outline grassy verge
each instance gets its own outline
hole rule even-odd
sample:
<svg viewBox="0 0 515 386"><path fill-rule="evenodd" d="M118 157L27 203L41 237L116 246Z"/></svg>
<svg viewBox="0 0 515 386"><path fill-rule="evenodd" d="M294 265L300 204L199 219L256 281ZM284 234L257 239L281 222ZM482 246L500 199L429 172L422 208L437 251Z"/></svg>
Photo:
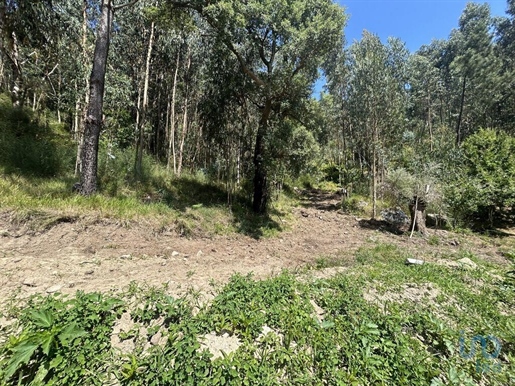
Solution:
<svg viewBox="0 0 515 386"><path fill-rule="evenodd" d="M380 244L358 250L355 266L338 275L322 279L302 279L287 272L267 280L258 281L249 276L234 275L209 304L199 302L201 295L192 291L181 299L167 295L167 288L140 288L134 285L121 294L78 294L72 299L56 296L32 298L22 309L12 306L5 315L15 323L0 331L0 384L72 384L171 385L505 385L515 383L515 285L506 268L485 263L470 252L445 257L450 262L467 256L476 266L426 264L419 266L406 266L404 262L409 253L395 246ZM113 336L113 327L124 319L131 321ZM225 352L221 355L208 343L214 339Z"/></svg>
<svg viewBox="0 0 515 386"><path fill-rule="evenodd" d="M250 205L241 197L235 196L231 205L227 205L227 194L223 187L189 176L179 178L170 176L164 178L162 174L146 185L126 186L114 195L102 193L89 197L80 196L71 191L72 178L50 178L29 177L11 174L0 176L0 211L14 211L18 224L29 220L31 226L39 229L47 223L47 218L72 218L87 217L110 218L127 222L144 219L154 223L158 226L173 226L182 234L187 236L199 233L224 235L234 233L242 233L257 238L274 236L292 223L291 210L295 204L295 199L282 194L273 204L268 214L263 216L256 215L249 209Z"/></svg>

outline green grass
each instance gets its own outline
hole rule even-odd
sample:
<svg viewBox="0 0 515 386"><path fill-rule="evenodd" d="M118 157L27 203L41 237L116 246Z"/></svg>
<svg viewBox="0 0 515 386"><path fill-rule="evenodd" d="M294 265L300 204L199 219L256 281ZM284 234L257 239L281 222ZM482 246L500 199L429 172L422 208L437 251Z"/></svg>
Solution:
<svg viewBox="0 0 515 386"><path fill-rule="evenodd" d="M509 385L515 380L515 325L513 311L515 304L515 286L508 280L499 280L498 275L507 279L506 267L487 264L469 251L458 252L455 257L467 256L479 264L476 270L457 269L429 263L419 266L405 266L403 259L409 254L400 248L385 243L358 250L355 266L331 278L302 280L287 272L266 280L256 280L251 276L234 275L210 303L199 303L199 294L192 291L180 298L170 297L167 288L143 288L134 283L123 293L102 295L78 293L74 300L55 295L47 297L35 296L22 308L13 302L6 315L16 320L15 324L0 331L0 384L11 385L23 383L64 385L79 382L87 385L104 384L115 378L122 385L172 384L177 385L407 385ZM240 348L215 360L207 349L201 349L202 336L211 333L239 338ZM110 346L110 335L115 319L127 311L135 324L119 336L134 341L134 349L125 355ZM494 337L503 345L494 359L483 355L478 343L473 356L469 345L473 337L487 338L486 354L495 354ZM152 335L159 331L169 338L164 346L146 346ZM314 303L324 311L322 317L314 311ZM373 292L381 301L368 299ZM409 297L414 291L419 291L418 298ZM434 292L433 297L423 294L430 290Z"/></svg>
<svg viewBox="0 0 515 386"><path fill-rule="evenodd" d="M98 157L98 177L99 193L89 197L83 197L72 192L72 186L79 178L73 175L76 152L76 145L63 125L56 124L51 117L36 117L32 111L13 109L8 96L0 94L0 211L13 211L18 221L29 220L35 229L45 229L55 222L74 219L84 216L98 218L112 218L126 222L143 218L156 224L157 228L175 226L182 235L243 233L256 238L273 237L289 226L292 218L287 216L295 202L293 198L283 194L273 202L268 215L260 216L251 212L247 194L241 189L234 194L229 205L226 188L223 183L209 180L203 173L187 174L177 177L150 156L143 156L143 174L136 180L133 168L135 153L133 149L120 149L107 143L105 138L101 138Z"/></svg>
<svg viewBox="0 0 515 386"><path fill-rule="evenodd" d="M127 221L146 219L160 226L177 226L184 235L193 235L198 233L223 235L239 232L256 238L276 236L293 222L293 217L289 214L295 204L294 200L283 195L274 203L267 215L256 215L250 210L248 202L237 197L231 206L227 205L225 191L216 184L199 181L188 175L179 178L170 176L166 179L149 178L148 185L126 185L123 190L113 195L101 193L85 198L72 192L71 187L74 180L68 177L52 178L32 177L11 174L0 176L0 210L15 212L18 219L26 219L36 222L52 216L71 217L87 217L110 218Z"/></svg>

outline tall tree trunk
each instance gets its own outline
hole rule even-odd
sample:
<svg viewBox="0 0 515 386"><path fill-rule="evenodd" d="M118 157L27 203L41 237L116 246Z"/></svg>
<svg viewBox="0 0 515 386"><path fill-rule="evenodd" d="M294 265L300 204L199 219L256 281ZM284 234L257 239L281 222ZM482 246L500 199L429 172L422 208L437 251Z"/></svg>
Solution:
<svg viewBox="0 0 515 386"><path fill-rule="evenodd" d="M373 142L372 147L373 145L372 164L372 186L373 206L372 217L374 220L377 216L377 185L378 175L377 177L378 162L377 147L379 142L378 123L377 117L373 122Z"/></svg>
<svg viewBox="0 0 515 386"><path fill-rule="evenodd" d="M179 157L177 165L177 175L181 176L180 175L182 171L183 158L184 148L185 141L188 129L188 111L189 95L189 91L188 82L186 81L186 85L184 105L183 114L183 122L179 147ZM189 72L191 67L191 53L189 47L188 47L186 71L185 72L186 80L189 76Z"/></svg>
<svg viewBox="0 0 515 386"><path fill-rule="evenodd" d="M253 183L254 188L253 207L253 211L257 213L265 213L267 208L268 198L268 186L266 166L264 157L266 151L265 142L265 138L268 128L268 122L272 108L272 99L267 98L259 123L257 132L254 156L254 163L255 173Z"/></svg>
<svg viewBox="0 0 515 386"><path fill-rule="evenodd" d="M181 176L183 162L184 146L187 133L188 129L188 99L186 96L184 103L183 122L182 126L181 137L179 147L179 153L177 165L177 175Z"/></svg>
<svg viewBox="0 0 515 386"><path fill-rule="evenodd" d="M175 115L176 93L177 83L179 67L180 53L178 52L177 56L172 93L171 107L170 122L170 134L168 140L168 150L167 154L168 156L167 169L170 169L171 160L173 157L173 170L175 175L177 172L176 162L175 141Z"/></svg>
<svg viewBox="0 0 515 386"><path fill-rule="evenodd" d="M137 145L137 152L135 166L135 173L137 178L141 178L143 175L142 164L145 135L144 134L145 129L148 106L148 95L150 72L150 64L152 52L152 48L154 39L154 22L152 22L150 32L146 61L145 70L144 84L143 95L143 100L141 112L141 116L138 129L139 131L139 139Z"/></svg>
<svg viewBox="0 0 515 386"><path fill-rule="evenodd" d="M372 177L373 179L372 183L373 203L373 205L372 218L375 219L377 215L377 157L376 146L374 143L373 152Z"/></svg>
<svg viewBox="0 0 515 386"><path fill-rule="evenodd" d="M81 171L80 192L84 195L90 195L97 191L98 148L100 132L102 127L102 117L104 90L107 61L110 39L110 34L112 15L112 7L111 0L102 0L102 8L101 17L98 23L98 28L94 56L93 66L90 78L90 93L85 122L84 135L84 141L82 149L81 160L82 169Z"/></svg>
<svg viewBox="0 0 515 386"><path fill-rule="evenodd" d="M460 104L460 108L457 125L456 128L456 143L459 147L460 146L462 139L462 117L463 113L465 96L466 84L466 77L464 77L463 80L461 98Z"/></svg>
<svg viewBox="0 0 515 386"><path fill-rule="evenodd" d="M2 42L2 48L4 56L8 58L11 68L12 75L10 85L9 84L12 103L14 107L22 107L24 102L23 97L23 79L21 65L19 59L19 55L18 40L16 34L13 32L10 33L4 30L2 32L8 36L6 36L7 44L7 48ZM2 22L2 28L5 24Z"/></svg>
<svg viewBox="0 0 515 386"><path fill-rule="evenodd" d="M431 99L431 95L429 92L428 97L428 102L427 100L428 105L427 122L430 138L430 150L432 153L433 149L433 139L432 120L432 116Z"/></svg>
<svg viewBox="0 0 515 386"><path fill-rule="evenodd" d="M80 123L80 98L78 90L77 80L76 79L74 83L75 87L76 97L75 107L73 115L73 139L76 141L80 140L79 139Z"/></svg>
<svg viewBox="0 0 515 386"><path fill-rule="evenodd" d="M81 163L84 134L85 122L87 115L87 106L89 106L89 97L90 99L89 90L89 79L86 77L85 91L84 96L84 107L82 113L79 126L77 126L77 134L76 138L77 144L77 151L75 167L75 176L81 173L82 167ZM88 15L87 17L88 1L90 0L84 0L82 9L83 13L82 32L82 49L83 59L84 63L87 63L88 59L87 38L88 30Z"/></svg>
<svg viewBox="0 0 515 386"><path fill-rule="evenodd" d="M8 28L7 13L6 4L6 0L0 0L0 50L5 58L9 61L11 68L12 76L9 88L11 95L12 102L14 107L21 107L21 102L20 97L22 82L22 74L19 59L17 38L15 33Z"/></svg>

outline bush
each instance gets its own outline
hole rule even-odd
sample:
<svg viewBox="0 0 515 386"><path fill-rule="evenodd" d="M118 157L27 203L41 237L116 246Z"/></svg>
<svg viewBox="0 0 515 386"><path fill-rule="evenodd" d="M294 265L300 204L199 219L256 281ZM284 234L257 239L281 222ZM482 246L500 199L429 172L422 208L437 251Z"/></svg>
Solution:
<svg viewBox="0 0 515 386"><path fill-rule="evenodd" d="M419 172L415 174L410 172L403 168L395 169L389 172L382 187L383 197L392 206L398 206L407 209L409 203L414 196L422 197L426 202L428 206L428 210L442 215L445 210L443 199L442 187L438 177L440 169L439 165L428 163L421 166Z"/></svg>
<svg viewBox="0 0 515 386"><path fill-rule="evenodd" d="M463 165L462 174L455 179L455 183L450 186L448 194L448 200L455 217L465 220L475 219L493 224L493 216L496 211L502 211L515 204L515 139L504 132L499 132L489 129L483 129L468 138L463 144Z"/></svg>

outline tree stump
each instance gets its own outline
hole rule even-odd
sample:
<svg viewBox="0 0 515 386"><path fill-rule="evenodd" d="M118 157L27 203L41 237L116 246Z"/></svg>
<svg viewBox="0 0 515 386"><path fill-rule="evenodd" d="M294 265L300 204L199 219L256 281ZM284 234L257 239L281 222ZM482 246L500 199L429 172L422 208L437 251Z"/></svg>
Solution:
<svg viewBox="0 0 515 386"><path fill-rule="evenodd" d="M427 204L423 198L416 196L414 196L409 205L410 216L411 218L410 229L413 229L425 235L427 233L426 224L425 212Z"/></svg>

